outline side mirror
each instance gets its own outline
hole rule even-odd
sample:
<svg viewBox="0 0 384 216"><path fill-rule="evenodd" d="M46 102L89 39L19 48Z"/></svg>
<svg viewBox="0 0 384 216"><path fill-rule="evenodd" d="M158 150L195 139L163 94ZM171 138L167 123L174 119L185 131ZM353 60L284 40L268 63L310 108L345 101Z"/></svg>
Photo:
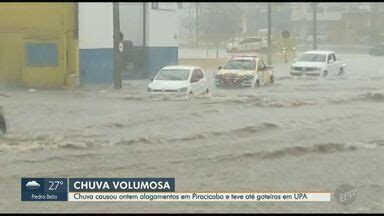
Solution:
<svg viewBox="0 0 384 216"><path fill-rule="evenodd" d="M218 70L221 70L222 68L222 66L220 66L219 65Z"/></svg>

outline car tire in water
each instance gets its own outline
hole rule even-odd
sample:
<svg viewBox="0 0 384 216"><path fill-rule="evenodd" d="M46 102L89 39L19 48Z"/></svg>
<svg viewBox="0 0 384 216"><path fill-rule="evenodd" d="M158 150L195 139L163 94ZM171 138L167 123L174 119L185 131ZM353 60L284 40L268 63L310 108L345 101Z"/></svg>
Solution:
<svg viewBox="0 0 384 216"><path fill-rule="evenodd" d="M254 86L255 88L259 88L260 87L260 83L258 78L255 82Z"/></svg>
<svg viewBox="0 0 384 216"><path fill-rule="evenodd" d="M190 91L187 96L187 99L190 100L193 98L193 93L194 92Z"/></svg>
<svg viewBox="0 0 384 216"><path fill-rule="evenodd" d="M326 78L328 75L328 71L324 71L323 74L323 78Z"/></svg>
<svg viewBox="0 0 384 216"><path fill-rule="evenodd" d="M204 91L203 95L205 96L209 96L210 94L210 92L208 88Z"/></svg>

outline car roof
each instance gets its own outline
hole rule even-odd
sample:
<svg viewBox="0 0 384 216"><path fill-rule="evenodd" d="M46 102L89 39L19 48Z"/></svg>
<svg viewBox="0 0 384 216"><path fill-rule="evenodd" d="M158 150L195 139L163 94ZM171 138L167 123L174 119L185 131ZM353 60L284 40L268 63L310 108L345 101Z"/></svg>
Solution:
<svg viewBox="0 0 384 216"><path fill-rule="evenodd" d="M188 65L173 65L169 66L166 66L161 69L173 69L188 70L200 69L202 68L198 66Z"/></svg>
<svg viewBox="0 0 384 216"><path fill-rule="evenodd" d="M256 38L268 38L265 36L254 36L250 37L245 37L242 39Z"/></svg>
<svg viewBox="0 0 384 216"><path fill-rule="evenodd" d="M253 58L258 59L259 57L258 55L254 54L243 54L241 55L232 55L228 58L231 59L235 59L233 58L238 59L246 59Z"/></svg>
<svg viewBox="0 0 384 216"><path fill-rule="evenodd" d="M308 51L303 54L327 54L325 55L335 53L334 51L328 50L311 50L313 51Z"/></svg>

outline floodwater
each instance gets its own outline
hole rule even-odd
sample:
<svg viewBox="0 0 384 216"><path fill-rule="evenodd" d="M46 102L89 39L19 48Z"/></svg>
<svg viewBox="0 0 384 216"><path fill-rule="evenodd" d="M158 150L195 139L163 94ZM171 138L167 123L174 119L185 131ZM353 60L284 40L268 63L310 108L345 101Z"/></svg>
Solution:
<svg viewBox="0 0 384 216"><path fill-rule="evenodd" d="M132 81L127 83L122 91L106 90L37 90L33 92L25 90L6 90L10 97L2 99L10 132L0 140L0 189L0 212L353 212L384 212L384 206L384 91L384 58L358 54L339 54L347 63L347 76L342 78L312 79L294 79L288 76L288 64L275 65L275 85L256 89L216 89L213 84L212 71L206 71L211 84L211 95L207 97L198 97L191 100L151 100L145 92L147 81ZM318 203L282 203L276 202L254 203L250 202L238 203L184 203L167 202L161 203L128 203L20 202L20 181L21 177L176 177L176 191L217 192L222 191L235 192L280 191L334 191L340 184L350 184L357 188L357 198L354 203L344 206L335 201Z"/></svg>

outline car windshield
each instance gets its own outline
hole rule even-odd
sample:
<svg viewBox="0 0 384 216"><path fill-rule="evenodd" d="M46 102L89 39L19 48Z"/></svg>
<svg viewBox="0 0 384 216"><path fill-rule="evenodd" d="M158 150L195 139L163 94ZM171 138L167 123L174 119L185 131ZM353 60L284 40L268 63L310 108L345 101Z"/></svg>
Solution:
<svg viewBox="0 0 384 216"><path fill-rule="evenodd" d="M190 72L190 70L182 69L164 69L160 71L159 72L157 75L155 80L174 80L178 81L187 80Z"/></svg>
<svg viewBox="0 0 384 216"><path fill-rule="evenodd" d="M298 60L298 61L311 62L325 62L326 58L326 55L322 54L305 54L301 56Z"/></svg>
<svg viewBox="0 0 384 216"><path fill-rule="evenodd" d="M223 69L227 69L244 70L254 70L255 68L255 61L247 60L230 60L224 65Z"/></svg>

